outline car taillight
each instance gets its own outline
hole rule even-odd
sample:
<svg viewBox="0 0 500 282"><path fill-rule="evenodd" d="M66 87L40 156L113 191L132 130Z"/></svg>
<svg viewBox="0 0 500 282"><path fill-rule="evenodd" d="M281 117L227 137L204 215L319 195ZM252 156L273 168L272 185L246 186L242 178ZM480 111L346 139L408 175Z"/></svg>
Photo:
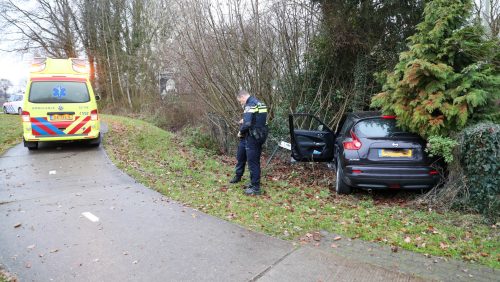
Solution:
<svg viewBox="0 0 500 282"><path fill-rule="evenodd" d="M432 170L428 172L430 173L428 174L433 175L437 175L440 173L436 170Z"/></svg>
<svg viewBox="0 0 500 282"><path fill-rule="evenodd" d="M25 122L30 122L30 113L26 111L23 111L21 115L22 121Z"/></svg>
<svg viewBox="0 0 500 282"><path fill-rule="evenodd" d="M92 110L91 113L91 120L95 121L98 120L98 111L96 110Z"/></svg>
<svg viewBox="0 0 500 282"><path fill-rule="evenodd" d="M396 116L392 115L383 115L382 118L385 119L396 119Z"/></svg>
<svg viewBox="0 0 500 282"><path fill-rule="evenodd" d="M350 133L353 141L343 142L343 145L344 149L349 150L358 150L361 148L362 144L360 140L358 138L352 130Z"/></svg>

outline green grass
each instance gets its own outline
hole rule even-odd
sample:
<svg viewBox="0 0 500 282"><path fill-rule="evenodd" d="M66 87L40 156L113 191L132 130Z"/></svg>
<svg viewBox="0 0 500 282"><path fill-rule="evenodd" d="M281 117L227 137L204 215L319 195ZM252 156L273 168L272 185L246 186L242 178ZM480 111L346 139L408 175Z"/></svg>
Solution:
<svg viewBox="0 0 500 282"><path fill-rule="evenodd" d="M0 282L15 282L17 281L16 277L10 274L4 270L3 269L0 264Z"/></svg>
<svg viewBox="0 0 500 282"><path fill-rule="evenodd" d="M234 164L229 157L217 156L209 151L194 147L177 135L160 129L145 122L121 117L105 116L104 120L110 125L110 130L103 143L109 155L118 167L147 186L152 188L175 200L212 215L282 239L296 240L307 233L323 230L354 238L398 246L404 249L420 253L473 261L495 268L500 268L500 241L497 226L483 225L481 217L452 212L446 213L418 210L389 203L383 204L376 203L371 195L338 196L329 192L327 177L312 177L317 173L314 166L292 166L283 171L270 171L263 183L266 193L259 197L249 197L242 194L241 186L231 186L226 183L232 175Z"/></svg>
<svg viewBox="0 0 500 282"><path fill-rule="evenodd" d="M20 117L17 115L12 115L0 114L0 155L4 153L8 149L22 140L22 125Z"/></svg>

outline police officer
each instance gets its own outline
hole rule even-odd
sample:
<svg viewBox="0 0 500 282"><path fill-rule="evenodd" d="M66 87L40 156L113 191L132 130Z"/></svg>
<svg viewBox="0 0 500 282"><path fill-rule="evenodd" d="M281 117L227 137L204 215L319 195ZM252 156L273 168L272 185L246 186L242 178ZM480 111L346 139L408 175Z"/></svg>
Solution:
<svg viewBox="0 0 500 282"><path fill-rule="evenodd" d="M235 175L230 181L232 184L240 182L244 173L247 160L246 149L246 140L244 135L242 135L238 132L239 143L236 157L237 159L237 163L235 169ZM241 127L243 123L243 119L241 119L239 123Z"/></svg>
<svg viewBox="0 0 500 282"><path fill-rule="evenodd" d="M240 127L239 136L244 136L246 144L246 154L248 165L250 171L251 185L245 190L245 194L250 195L261 195L260 182L260 158L262 150L262 146L267 139L268 131L266 122L267 118L267 109L266 105L253 96L252 96L245 90L241 90L237 95L237 99L244 108L243 118L243 122Z"/></svg>

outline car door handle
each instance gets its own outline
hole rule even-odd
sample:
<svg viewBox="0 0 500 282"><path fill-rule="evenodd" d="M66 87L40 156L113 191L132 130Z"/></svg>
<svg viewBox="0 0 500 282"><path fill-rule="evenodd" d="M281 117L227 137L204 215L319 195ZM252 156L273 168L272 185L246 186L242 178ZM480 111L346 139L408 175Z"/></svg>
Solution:
<svg viewBox="0 0 500 282"><path fill-rule="evenodd" d="M322 138L324 137L324 133L319 133L318 132L317 137Z"/></svg>

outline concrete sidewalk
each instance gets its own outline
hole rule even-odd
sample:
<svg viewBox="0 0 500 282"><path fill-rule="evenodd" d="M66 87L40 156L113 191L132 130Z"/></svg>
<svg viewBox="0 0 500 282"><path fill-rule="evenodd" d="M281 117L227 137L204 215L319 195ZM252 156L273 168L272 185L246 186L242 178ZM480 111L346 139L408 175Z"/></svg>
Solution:
<svg viewBox="0 0 500 282"><path fill-rule="evenodd" d="M254 281L416 281L428 279L456 281L463 276L451 275L447 277L429 275L409 268L397 267L390 263L386 265L364 259L364 255L356 256L352 253L364 254L362 248L351 252L341 253L349 249L348 245L334 249L330 247L327 233L320 245L296 247L291 243L251 231L176 203L138 183L113 166L101 148L86 148L68 144L60 148L49 146L42 147L39 151L31 152L19 145L0 157L0 264L23 281ZM488 271L493 275L499 274L485 268L478 268L481 272ZM482 280L495 276L474 276Z"/></svg>

